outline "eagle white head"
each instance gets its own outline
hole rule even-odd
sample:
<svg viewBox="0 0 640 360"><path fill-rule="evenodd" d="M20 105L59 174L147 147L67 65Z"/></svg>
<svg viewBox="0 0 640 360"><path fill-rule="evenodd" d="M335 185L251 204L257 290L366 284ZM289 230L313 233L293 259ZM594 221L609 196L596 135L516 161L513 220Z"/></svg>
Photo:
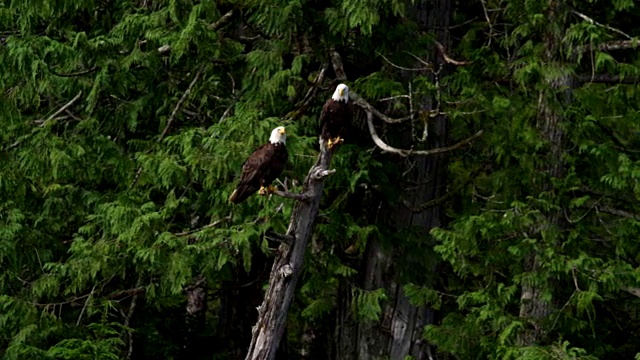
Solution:
<svg viewBox="0 0 640 360"><path fill-rule="evenodd" d="M349 96L349 89L347 85L343 84L339 84L336 88L335 92L333 93L332 98L335 101L343 101L348 104Z"/></svg>
<svg viewBox="0 0 640 360"><path fill-rule="evenodd" d="M285 127L281 126L279 126L272 130L269 140L270 143L273 144L280 143L285 144L286 142L286 134Z"/></svg>

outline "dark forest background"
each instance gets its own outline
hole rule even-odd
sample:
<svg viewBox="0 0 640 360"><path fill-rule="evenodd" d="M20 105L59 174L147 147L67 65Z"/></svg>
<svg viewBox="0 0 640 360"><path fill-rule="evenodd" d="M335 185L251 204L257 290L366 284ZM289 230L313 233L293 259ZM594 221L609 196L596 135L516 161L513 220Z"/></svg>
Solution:
<svg viewBox="0 0 640 360"><path fill-rule="evenodd" d="M376 136L393 148L384 150L374 143L365 112L356 105L345 143L336 150L331 166L338 171L328 179L278 356L287 359L640 359L640 94L637 90L640 77L640 10L634 0L221 0L104 0L0 1L0 359L242 359L246 355L277 245L266 234L286 232L294 199L254 196L237 207L227 203L245 158L279 125L287 126L289 163L280 179L295 193L318 155L319 113L341 78L340 61L350 89L380 112L372 121ZM433 155L421 155L419 151L448 147L479 133L483 134L461 147Z"/></svg>

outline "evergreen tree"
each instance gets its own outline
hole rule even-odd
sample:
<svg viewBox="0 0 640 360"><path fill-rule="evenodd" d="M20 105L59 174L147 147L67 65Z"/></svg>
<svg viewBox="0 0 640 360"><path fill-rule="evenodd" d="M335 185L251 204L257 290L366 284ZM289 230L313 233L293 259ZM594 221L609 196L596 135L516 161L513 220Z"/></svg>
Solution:
<svg viewBox="0 0 640 360"><path fill-rule="evenodd" d="M631 358L640 352L635 338L640 291L637 237L640 160L638 156L638 14L633 0L561 1L536 0L422 1L288 0L248 1L137 0L0 1L0 147L0 357L4 359L163 358L244 358L273 261L274 234L285 234L296 200L255 195L237 207L227 203L246 155L265 142L274 126L287 126L290 160L281 179L296 194L318 153L318 117L322 105L343 78L353 91L356 115L345 142L334 154L331 167L337 170L326 182L279 354L281 358L334 359L459 358L606 359Z"/></svg>

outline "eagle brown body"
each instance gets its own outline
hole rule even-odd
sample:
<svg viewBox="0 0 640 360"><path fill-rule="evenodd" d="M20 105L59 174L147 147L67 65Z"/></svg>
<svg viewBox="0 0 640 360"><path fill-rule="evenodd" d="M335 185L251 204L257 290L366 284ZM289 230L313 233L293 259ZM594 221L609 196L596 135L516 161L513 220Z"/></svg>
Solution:
<svg viewBox="0 0 640 360"><path fill-rule="evenodd" d="M282 172L288 159L288 153L284 141L272 143L270 139L270 142L258 148L247 158L242 167L242 172L240 180L235 190L230 197L229 201L235 204L242 202L251 195L260 190L262 195L266 194L271 184ZM284 134L284 128L282 128L282 134Z"/></svg>
<svg viewBox="0 0 640 360"><path fill-rule="evenodd" d="M341 83L336 89L331 99L328 100L323 107L320 118L321 136L323 143L327 144L327 148L331 149L337 144L343 142L346 130L351 118L351 110L348 101L348 87Z"/></svg>

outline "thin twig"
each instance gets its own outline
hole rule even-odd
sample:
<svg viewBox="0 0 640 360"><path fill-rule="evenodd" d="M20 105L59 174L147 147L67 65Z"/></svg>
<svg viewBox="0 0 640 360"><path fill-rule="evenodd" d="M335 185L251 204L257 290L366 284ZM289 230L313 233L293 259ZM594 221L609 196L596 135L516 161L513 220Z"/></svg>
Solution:
<svg viewBox="0 0 640 360"><path fill-rule="evenodd" d="M398 65L392 62L383 55L382 54L378 54L390 65L398 69L406 71L423 71L430 70L427 68L409 68Z"/></svg>
<svg viewBox="0 0 640 360"><path fill-rule="evenodd" d="M175 117L177 112L190 93L193 87L198 80L204 69L204 66L200 66L200 67L187 89L183 94L177 103L169 118L165 127L158 140L160 142L168 131Z"/></svg>
<svg viewBox="0 0 640 360"><path fill-rule="evenodd" d="M488 13L485 0L480 0L483 9L484 15L489 27L489 37L488 44L486 45L491 45L491 41L493 36L493 27L490 19Z"/></svg>
<svg viewBox="0 0 640 360"><path fill-rule="evenodd" d="M82 309L77 320L76 325L77 326L79 326L81 322L82 317L86 309L88 304L94 293L96 286L95 284L86 300Z"/></svg>
<svg viewBox="0 0 640 360"><path fill-rule="evenodd" d="M134 293L131 303L129 307L129 310L125 318L124 325L125 328L129 328L128 333L129 341L127 355L127 359L131 359L133 352L133 329L129 329L130 323L136 307L138 297L140 293ZM142 277L139 275L136 286L137 287L141 286L142 281Z"/></svg>
<svg viewBox="0 0 640 360"><path fill-rule="evenodd" d="M47 123L58 115L66 110L81 97L82 93L82 91L80 91L75 97L49 117L41 123L40 127L44 127Z"/></svg>
<svg viewBox="0 0 640 360"><path fill-rule="evenodd" d="M622 31L612 27L598 22L584 14L581 13L575 10L571 10L571 12L586 21L593 25L596 25L617 33L625 37L631 41L632 37Z"/></svg>
<svg viewBox="0 0 640 360"><path fill-rule="evenodd" d="M234 9L230 10L226 13L219 19L213 23L212 22L209 26L208 24L208 30L214 30L216 29L224 23L232 16L234 12L233 10Z"/></svg>
<svg viewBox="0 0 640 360"><path fill-rule="evenodd" d="M390 146L381 140L377 133L373 124L373 113L367 110L367 118L370 134L376 145L383 150L389 152L401 155L402 156L426 156L438 154L454 150L459 148L471 142L483 134L483 130L479 131L470 137L455 144L450 146L428 150L411 150L395 148Z"/></svg>
<svg viewBox="0 0 640 360"><path fill-rule="evenodd" d="M448 55L444 47L440 42L436 41L435 42L436 46L440 52L445 62L455 65L459 66L463 66L471 64L473 62L465 61L459 61L455 60L448 56Z"/></svg>
<svg viewBox="0 0 640 360"><path fill-rule="evenodd" d="M222 222L227 221L231 219L231 216L228 216L221 219L211 223L199 228L174 234L174 235L179 236L187 236L207 229L215 227L222 223Z"/></svg>
<svg viewBox="0 0 640 360"><path fill-rule="evenodd" d="M387 116L375 108L366 101L358 94L350 90L349 95L350 101L352 99L354 104L360 107L364 110L372 113L378 118L388 123L394 124L395 123L400 123L405 121L411 119L411 115L406 116L402 118L391 118Z"/></svg>

